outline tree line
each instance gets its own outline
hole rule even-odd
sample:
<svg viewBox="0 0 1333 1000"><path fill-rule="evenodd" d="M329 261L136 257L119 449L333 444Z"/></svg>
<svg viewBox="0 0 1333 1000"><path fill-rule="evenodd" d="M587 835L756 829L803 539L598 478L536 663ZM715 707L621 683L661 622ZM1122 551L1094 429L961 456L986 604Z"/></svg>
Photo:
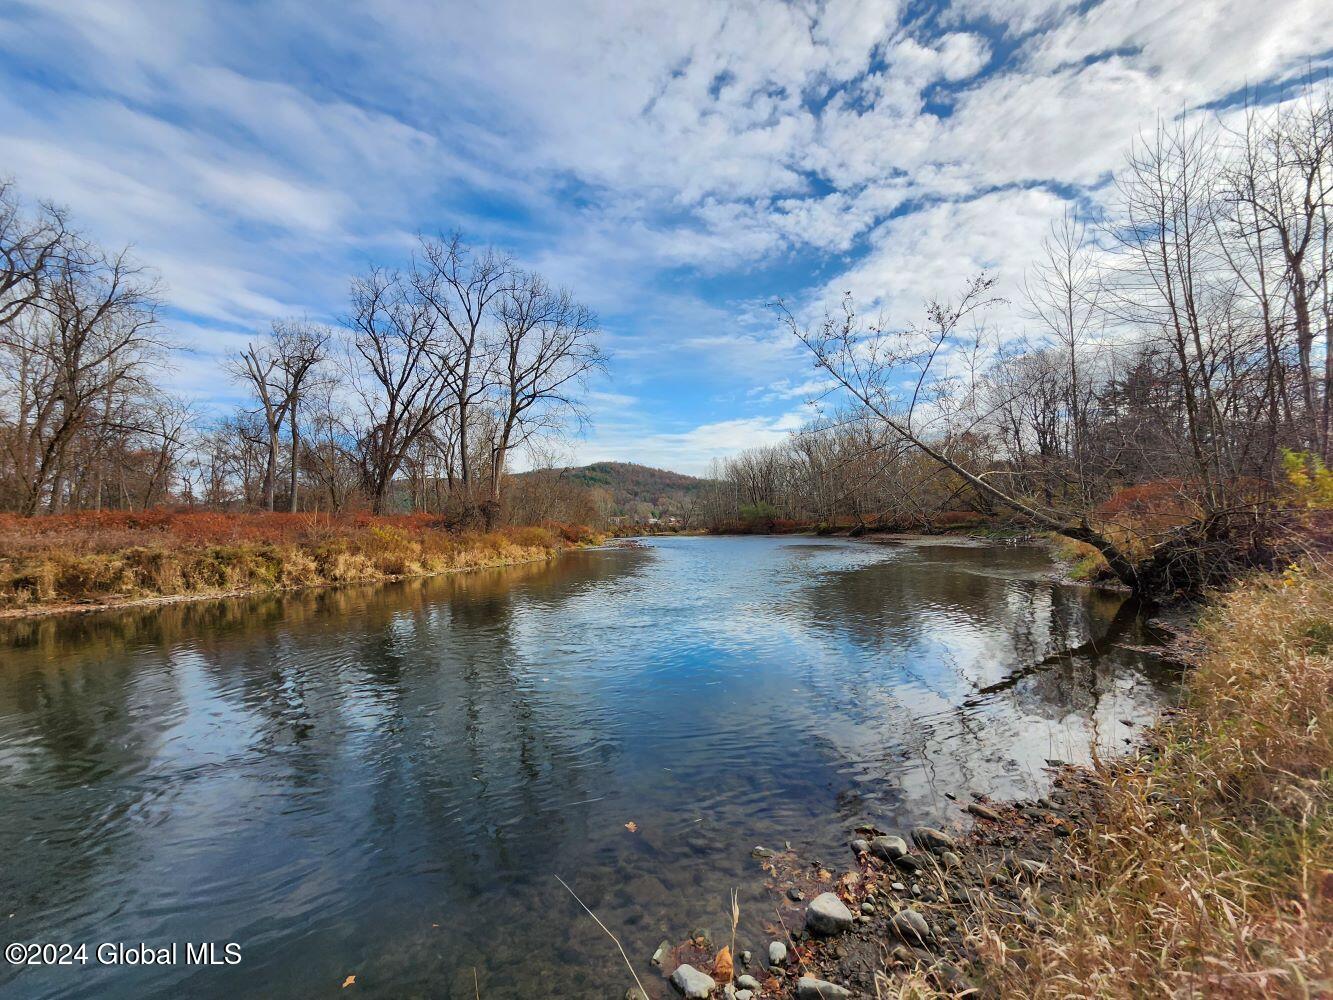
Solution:
<svg viewBox="0 0 1333 1000"><path fill-rule="evenodd" d="M842 408L799 431L781 446L755 450L720 464L706 506L713 523L758 516L866 526L889 520L929 527L952 512L1001 513L1095 547L1118 578L1143 594L1193 589L1274 554L1284 519L1283 485L1294 464L1311 474L1326 469L1333 451L1330 422L1333 403L1333 109L1327 96L1309 96L1272 109L1248 108L1238 124L1170 120L1140 139L1115 179L1115 197L1105 216L1094 221L1069 213L1054 222L1017 305L1025 323L1023 335L1002 334L989 323L999 290L988 274L966 278L954 299L931 301L915 323L862 317L851 298L814 323L780 305L783 323L804 346Z"/></svg>
<svg viewBox="0 0 1333 1000"><path fill-rule="evenodd" d="M246 399L228 415L209 415L162 385L162 375L178 350L161 318L161 291L155 279L125 251L109 253L76 231L63 210L47 203L27 211L11 183L0 185L0 508L24 515L179 504L217 509L427 511L491 525L511 514L507 472L520 450L547 443L583 422L586 379L606 366L596 315L570 294L496 250L471 248L459 237L422 238L401 268L372 267L351 282L346 313L337 324L281 319L225 361L224 372Z"/></svg>

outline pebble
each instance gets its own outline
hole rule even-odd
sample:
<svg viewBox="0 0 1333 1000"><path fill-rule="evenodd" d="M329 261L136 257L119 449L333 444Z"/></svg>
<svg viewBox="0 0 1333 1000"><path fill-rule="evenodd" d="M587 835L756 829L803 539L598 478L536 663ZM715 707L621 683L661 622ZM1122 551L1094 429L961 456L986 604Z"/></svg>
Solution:
<svg viewBox="0 0 1333 1000"><path fill-rule="evenodd" d="M906 887L904 883L898 882L893 882L891 885L891 889L895 891L900 893L906 891Z"/></svg>
<svg viewBox="0 0 1333 1000"><path fill-rule="evenodd" d="M956 869L961 868L962 864L961 857L956 853L952 851L945 851L939 856L946 869Z"/></svg>
<svg viewBox="0 0 1333 1000"><path fill-rule="evenodd" d="M787 955L787 950L786 945L782 942L774 941L770 943L768 950L769 963L770 967L779 966L783 965L786 961Z"/></svg>
<svg viewBox="0 0 1333 1000"><path fill-rule="evenodd" d="M736 979L736 984L738 988L754 991L758 991L761 987L759 982L755 977L748 975L742 975Z"/></svg>
<svg viewBox="0 0 1333 1000"><path fill-rule="evenodd" d="M748 950L741 951L739 956L741 964L748 967L752 960L752 952Z"/></svg>
<svg viewBox="0 0 1333 1000"><path fill-rule="evenodd" d="M804 976L799 979L796 993L798 1000L850 1000L852 995L850 991L840 986L808 976Z"/></svg>
<svg viewBox="0 0 1333 1000"><path fill-rule="evenodd" d="M752 849L752 856L756 858L769 858L775 856L773 851L762 846L757 846Z"/></svg>
<svg viewBox="0 0 1333 1000"><path fill-rule="evenodd" d="M652 964L659 967L671 949L669 941L663 940L653 954L651 960Z"/></svg>
<svg viewBox="0 0 1333 1000"><path fill-rule="evenodd" d="M787 889L786 894L788 899L797 902L801 901L803 898L803 894L798 888L793 886Z"/></svg>
<svg viewBox="0 0 1333 1000"><path fill-rule="evenodd" d="M752 1000L754 994L751 990L745 989L736 990L735 996L736 1000Z"/></svg>
<svg viewBox="0 0 1333 1000"><path fill-rule="evenodd" d="M851 841L850 846L854 852L859 855L869 853L870 849L869 841L859 838Z"/></svg>
<svg viewBox="0 0 1333 1000"><path fill-rule="evenodd" d="M671 976L671 984L688 1000L704 1000L710 996L716 986L712 977L696 969L688 964L681 964Z"/></svg>
<svg viewBox="0 0 1333 1000"><path fill-rule="evenodd" d="M853 915L839 897L831 892L825 892L813 899L807 907L805 929L813 934L834 935L847 930L853 923Z"/></svg>
<svg viewBox="0 0 1333 1000"><path fill-rule="evenodd" d="M861 913L868 915L873 915L876 913L876 909L873 903L866 901L861 904Z"/></svg>

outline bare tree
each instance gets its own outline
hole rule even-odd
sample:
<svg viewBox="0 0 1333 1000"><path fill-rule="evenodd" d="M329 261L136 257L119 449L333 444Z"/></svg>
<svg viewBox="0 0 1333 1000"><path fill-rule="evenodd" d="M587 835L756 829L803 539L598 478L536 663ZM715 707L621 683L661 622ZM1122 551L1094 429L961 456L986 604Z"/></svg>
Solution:
<svg viewBox="0 0 1333 1000"><path fill-rule="evenodd" d="M289 511L295 513L298 508L298 473L300 456L301 403L312 381L318 377L319 367L326 359L331 335L326 329L303 321L283 321L274 324L272 335L273 346L290 433L290 452L288 497Z"/></svg>
<svg viewBox="0 0 1333 1000"><path fill-rule="evenodd" d="M44 501L51 510L59 509L73 443L99 413L119 412L120 407L106 403L150 390L150 363L160 357L166 345L156 318L156 286L125 252L106 255L88 243L66 235L70 250L49 257L35 298L0 327L0 348L6 356L5 374L16 390L5 443L18 494L17 507L28 516L37 513Z"/></svg>
<svg viewBox="0 0 1333 1000"><path fill-rule="evenodd" d="M265 510L275 510L275 495L280 431L287 414L287 402L280 380L279 356L272 342L262 342L258 345L249 343L230 364L234 378L247 382L258 400L266 431L266 457L262 485L262 504Z"/></svg>
<svg viewBox="0 0 1333 1000"><path fill-rule="evenodd" d="M501 338L495 364L498 400L498 415L490 459L489 499L484 510L488 525L493 523L500 509L502 479L511 450L528 442L537 433L561 428L570 417L581 420L584 414L574 390L583 385L591 374L604 369L607 361L597 341L598 327L595 315L586 307L574 301L567 291L553 289L538 275L518 272L500 297L498 310Z"/></svg>
<svg viewBox="0 0 1333 1000"><path fill-rule="evenodd" d="M452 368L444 362L446 342L441 337L439 311L419 289L416 282L377 268L353 282L347 373L358 407L357 449L363 484L375 513L385 510L391 485L412 446L440 420L450 400Z"/></svg>
<svg viewBox="0 0 1333 1000"><path fill-rule="evenodd" d="M421 239L419 256L410 279L421 301L433 313L432 321L442 335L431 344L432 358L445 378L455 414L459 444L458 476L459 486L470 503L474 469L469 450L474 409L484 402L493 389L495 346L486 336L494 303L512 286L513 262L491 250L475 253L465 246L457 233L446 240Z"/></svg>

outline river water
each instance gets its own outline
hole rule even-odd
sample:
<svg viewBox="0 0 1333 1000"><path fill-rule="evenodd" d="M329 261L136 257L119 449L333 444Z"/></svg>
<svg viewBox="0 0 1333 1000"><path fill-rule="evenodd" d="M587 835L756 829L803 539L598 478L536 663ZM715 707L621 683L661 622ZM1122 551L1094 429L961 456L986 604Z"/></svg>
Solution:
<svg viewBox="0 0 1333 1000"><path fill-rule="evenodd" d="M648 960L658 942L702 926L727 937L730 889L741 894L740 946L764 952L773 908L751 848L785 843L831 867L850 866L849 831L863 821L888 829L953 820L972 789L1000 796L1040 791L1045 759L1084 760L1093 741L1112 751L1171 694L1174 675L1151 650L1155 640L1118 595L1059 583L1043 550L935 540L889 544L804 538L651 538L647 548L573 552L552 563L365 588L346 588L10 624L0 638L0 939L88 944L87 964L51 968L0 966L0 994L7 997L334 996L352 974L358 996L618 998L632 982L614 946L555 879L559 874L620 938L650 991L667 995ZM178 965L99 965L98 944L175 944ZM186 943L239 944L239 965L186 965Z"/></svg>

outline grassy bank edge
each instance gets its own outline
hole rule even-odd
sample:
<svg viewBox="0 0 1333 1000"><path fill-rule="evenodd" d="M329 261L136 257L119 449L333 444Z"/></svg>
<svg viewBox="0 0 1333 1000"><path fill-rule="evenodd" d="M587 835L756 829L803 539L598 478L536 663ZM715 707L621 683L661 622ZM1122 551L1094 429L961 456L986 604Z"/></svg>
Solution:
<svg viewBox="0 0 1333 1000"><path fill-rule="evenodd" d="M87 553L62 545L60 538L36 551L17 554L0 552L0 620L71 614L354 584L383 583L546 561L566 551L603 544L603 537L584 528L519 528L476 534L429 531L410 532L375 524L365 531L330 532L316 539L281 543L183 544L169 540Z"/></svg>
<svg viewBox="0 0 1333 1000"><path fill-rule="evenodd" d="M1165 717L1130 756L1097 760L1085 774L1102 807L1048 858L1047 890L1031 894L1040 918L1028 924L981 911L969 918L987 984L1001 995L1033 998L1172 995L1313 997L1333 992L1333 629L1333 583L1325 568L1297 567L1279 576L1256 576L1215 599L1199 618L1180 710Z"/></svg>

